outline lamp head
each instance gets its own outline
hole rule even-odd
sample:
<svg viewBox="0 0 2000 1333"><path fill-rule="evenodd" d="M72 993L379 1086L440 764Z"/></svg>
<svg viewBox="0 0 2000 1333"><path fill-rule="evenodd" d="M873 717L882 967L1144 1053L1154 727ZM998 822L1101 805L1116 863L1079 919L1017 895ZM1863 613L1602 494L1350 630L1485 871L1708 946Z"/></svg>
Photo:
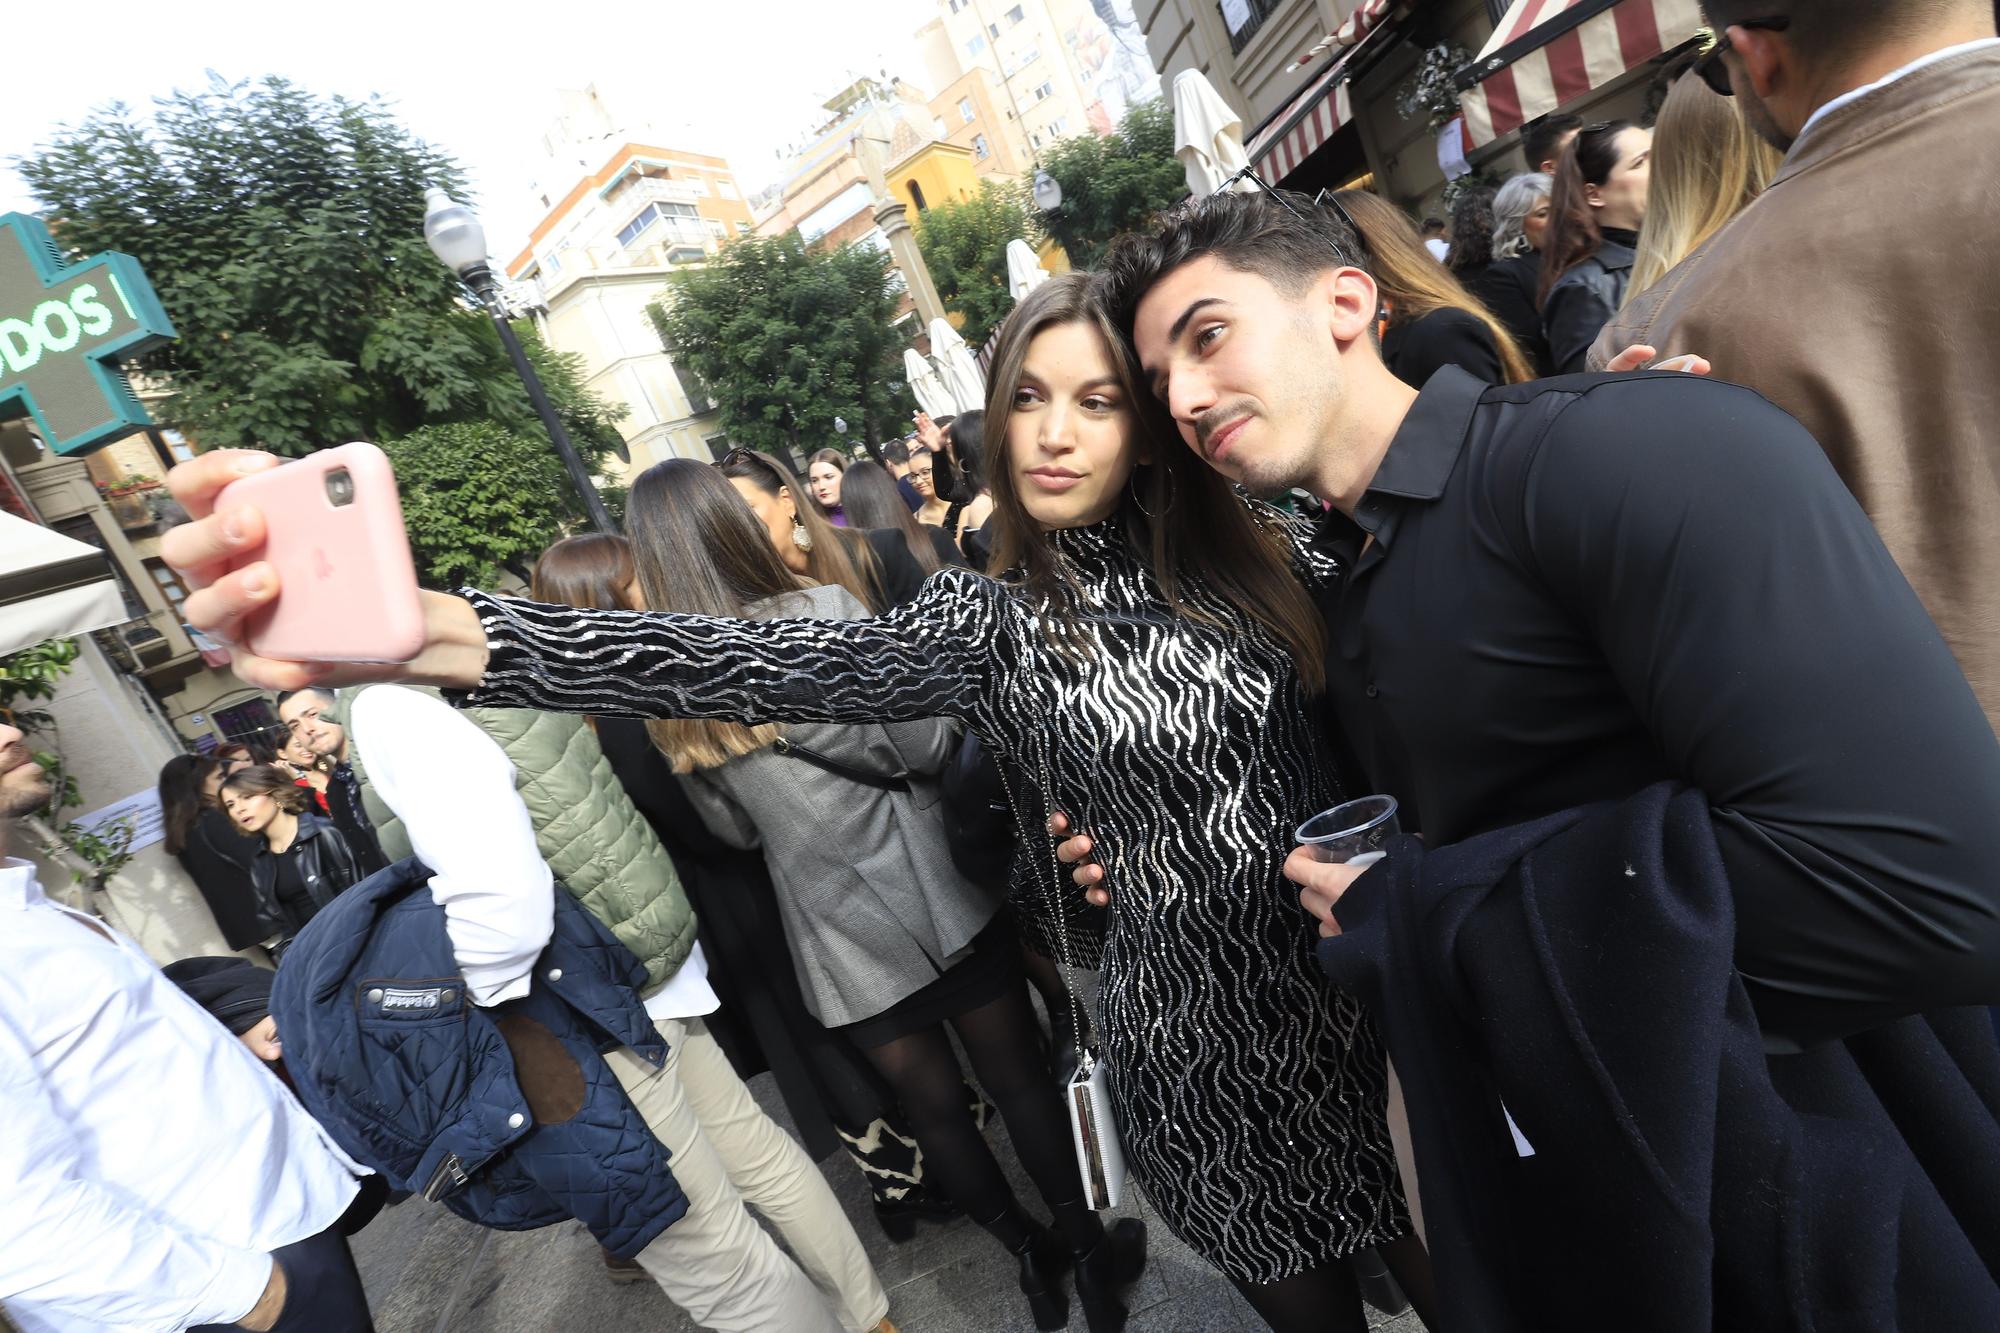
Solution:
<svg viewBox="0 0 2000 1333"><path fill-rule="evenodd" d="M452 271L468 279L475 270L487 267L487 247L483 229L477 217L468 207L454 201L440 188L433 187L426 190L425 239L435 255Z"/></svg>

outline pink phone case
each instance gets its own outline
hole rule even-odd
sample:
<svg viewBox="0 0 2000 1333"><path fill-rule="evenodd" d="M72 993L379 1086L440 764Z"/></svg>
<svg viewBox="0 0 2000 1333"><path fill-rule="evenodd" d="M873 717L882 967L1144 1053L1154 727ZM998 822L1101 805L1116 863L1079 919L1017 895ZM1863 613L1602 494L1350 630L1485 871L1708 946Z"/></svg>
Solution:
<svg viewBox="0 0 2000 1333"><path fill-rule="evenodd" d="M276 601L245 623L245 642L259 656L297 661L406 662L418 655L425 642L424 621L392 466L384 453L372 443L355 441L231 483L218 497L216 512L251 503L262 511L268 532L263 554L279 572L280 592ZM328 474L344 469L352 480L353 501L337 506L328 494Z"/></svg>

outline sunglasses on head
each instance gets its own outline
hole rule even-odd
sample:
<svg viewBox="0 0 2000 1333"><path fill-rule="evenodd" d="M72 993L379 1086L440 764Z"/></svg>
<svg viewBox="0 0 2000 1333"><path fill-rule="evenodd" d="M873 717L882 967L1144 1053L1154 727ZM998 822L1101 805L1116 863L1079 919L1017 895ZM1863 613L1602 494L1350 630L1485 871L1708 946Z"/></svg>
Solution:
<svg viewBox="0 0 2000 1333"><path fill-rule="evenodd" d="M1216 194L1227 192L1239 181L1248 180L1256 185L1303 225L1311 226L1311 220L1280 191L1264 180L1252 166L1246 166L1222 183ZM1329 207L1354 236L1356 249L1361 257L1367 257L1369 252L1365 236L1353 218L1339 201L1335 191L1323 188L1313 199L1314 206ZM1332 248L1343 265L1353 265L1354 259L1335 243Z"/></svg>
<svg viewBox="0 0 2000 1333"><path fill-rule="evenodd" d="M1735 96L1730 72L1722 57L1732 46L1726 30L1714 36L1712 43L1690 68L1712 91L1722 96ZM1791 26L1791 16L1780 15L1767 17L1741 20L1728 26L1747 29L1783 32Z"/></svg>

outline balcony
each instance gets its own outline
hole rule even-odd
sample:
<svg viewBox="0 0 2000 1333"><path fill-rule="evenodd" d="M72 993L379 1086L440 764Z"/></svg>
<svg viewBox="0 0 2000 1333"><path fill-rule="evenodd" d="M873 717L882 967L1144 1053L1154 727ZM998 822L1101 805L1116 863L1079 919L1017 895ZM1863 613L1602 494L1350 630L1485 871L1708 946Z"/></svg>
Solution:
<svg viewBox="0 0 2000 1333"><path fill-rule="evenodd" d="M1241 27L1231 31L1229 10L1236 5L1218 2L1217 8L1222 17L1225 31L1229 31L1231 54L1239 54L1272 15L1285 6L1288 0L1240 0L1241 8L1247 11L1248 17Z"/></svg>
<svg viewBox="0 0 2000 1333"><path fill-rule="evenodd" d="M172 503L169 494L160 482L150 482L134 486L99 488L108 507L122 530L129 536L149 535L157 530L163 506Z"/></svg>

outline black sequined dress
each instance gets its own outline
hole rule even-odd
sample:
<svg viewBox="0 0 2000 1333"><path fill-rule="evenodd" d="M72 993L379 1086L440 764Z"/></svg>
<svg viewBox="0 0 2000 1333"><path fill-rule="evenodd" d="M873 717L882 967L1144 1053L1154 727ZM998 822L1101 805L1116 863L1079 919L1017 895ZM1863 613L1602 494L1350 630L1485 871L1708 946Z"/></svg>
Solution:
<svg viewBox="0 0 2000 1333"><path fill-rule="evenodd" d="M463 702L609 715L841 722L956 715L1043 785L1048 797L1094 835L1115 891L1102 951L1099 1027L1128 1162L1176 1234L1235 1280L1268 1284L1409 1231L1385 1119L1384 1051L1358 1001L1328 987L1312 953L1317 934L1280 871L1294 826L1336 798L1290 657L1272 636L1197 588L1184 591L1217 625L1171 614L1116 518L1095 527L1051 533L1075 593L1068 638L1048 632L1049 617L1008 584L951 568L932 575L913 602L871 621L736 620L587 611L474 595L492 656L480 688ZM1046 812L1026 811L1021 827L1040 828Z"/></svg>

